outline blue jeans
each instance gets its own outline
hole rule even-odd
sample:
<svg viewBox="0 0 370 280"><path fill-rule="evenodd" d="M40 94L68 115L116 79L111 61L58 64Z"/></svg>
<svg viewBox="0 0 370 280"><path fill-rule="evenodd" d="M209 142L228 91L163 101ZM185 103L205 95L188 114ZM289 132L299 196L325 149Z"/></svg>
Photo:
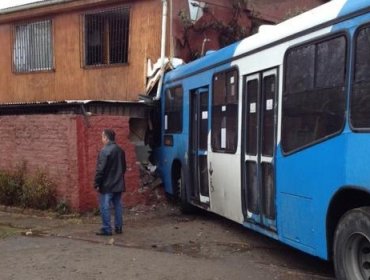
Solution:
<svg viewBox="0 0 370 280"><path fill-rule="evenodd" d="M122 193L105 193L99 195L100 210L102 221L102 226L101 231L107 233L112 233L110 208L111 204L113 205L114 209L114 217L115 227L120 229L123 225L122 212L123 212L121 199Z"/></svg>

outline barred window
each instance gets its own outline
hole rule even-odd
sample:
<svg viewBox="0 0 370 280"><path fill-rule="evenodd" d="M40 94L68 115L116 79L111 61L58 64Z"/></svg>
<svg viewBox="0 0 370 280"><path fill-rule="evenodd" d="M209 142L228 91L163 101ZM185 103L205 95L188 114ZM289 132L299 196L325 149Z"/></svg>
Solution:
<svg viewBox="0 0 370 280"><path fill-rule="evenodd" d="M35 22L19 24L14 26L13 62L14 66L13 68L15 72L21 72L44 71L53 69L52 31L52 24L51 20L44 20Z"/></svg>
<svg viewBox="0 0 370 280"><path fill-rule="evenodd" d="M85 45L84 43L85 55L85 66L120 64L127 63L128 61L129 20L129 8L125 7L120 7L92 13L85 14L84 19Z"/></svg>

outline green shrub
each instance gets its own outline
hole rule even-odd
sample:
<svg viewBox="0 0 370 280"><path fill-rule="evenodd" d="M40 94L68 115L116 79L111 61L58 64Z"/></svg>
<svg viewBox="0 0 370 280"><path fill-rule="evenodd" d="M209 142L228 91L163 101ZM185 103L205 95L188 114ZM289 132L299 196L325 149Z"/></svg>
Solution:
<svg viewBox="0 0 370 280"><path fill-rule="evenodd" d="M17 177L19 174L15 172L14 173L10 172L0 172L0 203L8 206L13 205L19 205L20 201L21 193L22 193L23 175L21 178Z"/></svg>
<svg viewBox="0 0 370 280"><path fill-rule="evenodd" d="M21 206L29 208L41 209L42 210L48 209L56 206L55 192L55 188L53 182L47 177L45 172L39 170L32 176L26 178L22 187L21 201Z"/></svg>
<svg viewBox="0 0 370 280"><path fill-rule="evenodd" d="M0 171L0 204L11 206L19 206L44 210L55 207L56 203L55 185L48 177L44 171L39 170L32 175L28 175L27 172L26 164L24 161L22 164L18 165L14 171Z"/></svg>
<svg viewBox="0 0 370 280"><path fill-rule="evenodd" d="M68 202L64 200L62 200L58 202L56 206L55 210L59 215L63 215L70 214L71 212L71 208Z"/></svg>

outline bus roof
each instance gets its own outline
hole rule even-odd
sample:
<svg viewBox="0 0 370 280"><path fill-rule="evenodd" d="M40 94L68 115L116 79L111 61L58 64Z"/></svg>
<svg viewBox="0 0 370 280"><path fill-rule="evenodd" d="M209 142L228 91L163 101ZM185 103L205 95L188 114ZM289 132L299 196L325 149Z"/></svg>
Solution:
<svg viewBox="0 0 370 280"><path fill-rule="evenodd" d="M258 33L217 51L211 53L201 58L181 66L166 74L165 82L171 82L202 72L211 67L216 67L226 63L230 63L232 59L241 55L261 49L271 44L273 44L300 33L336 20L340 18L345 18L350 15L370 7L370 0L333 0L329 2L274 26L270 26L262 30Z"/></svg>

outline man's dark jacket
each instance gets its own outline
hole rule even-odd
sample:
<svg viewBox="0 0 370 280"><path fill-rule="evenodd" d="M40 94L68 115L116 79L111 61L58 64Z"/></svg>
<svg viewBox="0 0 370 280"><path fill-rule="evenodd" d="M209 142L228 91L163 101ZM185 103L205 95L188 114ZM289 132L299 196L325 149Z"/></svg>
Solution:
<svg viewBox="0 0 370 280"><path fill-rule="evenodd" d="M95 188L99 188L99 193L107 193L124 192L125 190L124 174L126 170L126 166L125 153L116 143L111 141L106 144L100 152L98 156L96 168L95 185L94 183Z"/></svg>

